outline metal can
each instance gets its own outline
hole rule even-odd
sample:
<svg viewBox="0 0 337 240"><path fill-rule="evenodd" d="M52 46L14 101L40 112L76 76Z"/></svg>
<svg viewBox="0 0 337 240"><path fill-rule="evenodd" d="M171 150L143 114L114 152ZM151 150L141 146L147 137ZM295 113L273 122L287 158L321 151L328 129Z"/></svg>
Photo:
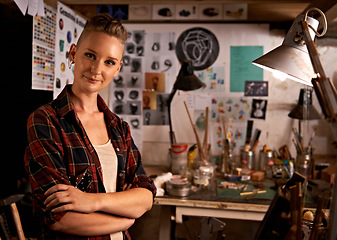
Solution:
<svg viewBox="0 0 337 240"><path fill-rule="evenodd" d="M255 164L255 153L252 151L244 151L242 148L241 153L241 167L243 168L247 168L251 170L254 170Z"/></svg>
<svg viewBox="0 0 337 240"><path fill-rule="evenodd" d="M311 162L311 155L309 154L305 154L303 155L298 155L296 161L296 171L303 175L303 176L308 177L310 176Z"/></svg>

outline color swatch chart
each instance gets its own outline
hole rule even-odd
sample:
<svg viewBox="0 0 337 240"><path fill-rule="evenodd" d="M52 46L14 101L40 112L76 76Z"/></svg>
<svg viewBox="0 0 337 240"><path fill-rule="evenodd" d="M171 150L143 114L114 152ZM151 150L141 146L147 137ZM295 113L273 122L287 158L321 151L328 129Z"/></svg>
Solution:
<svg viewBox="0 0 337 240"><path fill-rule="evenodd" d="M34 17L33 24L33 54L32 77L32 89L41 90L48 90L52 91L54 78L55 56L54 52L55 46L55 40L56 18L56 10L46 5L45 6L45 16L38 16Z"/></svg>

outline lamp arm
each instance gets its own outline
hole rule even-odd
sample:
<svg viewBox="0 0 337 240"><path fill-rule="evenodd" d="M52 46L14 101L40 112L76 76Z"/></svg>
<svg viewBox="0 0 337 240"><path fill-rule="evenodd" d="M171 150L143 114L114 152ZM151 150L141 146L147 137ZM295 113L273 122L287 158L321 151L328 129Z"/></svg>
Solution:
<svg viewBox="0 0 337 240"><path fill-rule="evenodd" d="M171 112L171 104L174 96L177 90L178 89L173 88L170 94L167 99L168 115L169 123L170 133L169 131L170 139L171 144L175 144L176 142L175 136L172 125Z"/></svg>
<svg viewBox="0 0 337 240"><path fill-rule="evenodd" d="M302 20L302 26L303 30L304 38L309 54L313 68L314 72L316 73L317 77L312 80L316 94L326 119L332 122L337 122L337 92L335 87L329 78L327 78L325 72L321 63L317 49L309 34L309 29L307 21ZM335 135L335 141L337 136L337 132Z"/></svg>
<svg viewBox="0 0 337 240"><path fill-rule="evenodd" d="M308 23L304 20L302 20L302 25L304 36L304 38L315 73L317 74L317 78L311 79L318 99L326 119L330 122L333 135L335 143L337 140L337 94L336 89L330 79L326 77L325 73L318 55L317 49L315 45L311 39L309 33ZM330 207L329 221L328 228L328 233L327 240L336 240L337 218L337 177L335 177L334 184L332 192L332 197ZM336 166L335 172L337 175L337 164Z"/></svg>

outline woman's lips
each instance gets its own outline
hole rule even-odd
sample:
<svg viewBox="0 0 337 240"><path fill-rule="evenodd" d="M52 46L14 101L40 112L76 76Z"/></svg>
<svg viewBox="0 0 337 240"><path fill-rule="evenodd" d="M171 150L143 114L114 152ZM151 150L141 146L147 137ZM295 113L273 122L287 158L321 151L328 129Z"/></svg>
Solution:
<svg viewBox="0 0 337 240"><path fill-rule="evenodd" d="M86 79L91 82L101 82L102 80L97 79L85 76Z"/></svg>

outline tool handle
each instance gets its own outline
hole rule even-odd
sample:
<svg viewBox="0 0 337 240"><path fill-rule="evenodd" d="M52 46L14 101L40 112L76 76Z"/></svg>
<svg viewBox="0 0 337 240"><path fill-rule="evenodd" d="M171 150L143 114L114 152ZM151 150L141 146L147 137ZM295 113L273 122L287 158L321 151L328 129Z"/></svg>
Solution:
<svg viewBox="0 0 337 240"><path fill-rule="evenodd" d="M205 154L204 149L201 143L196 127L196 125L194 124L192 119L187 105L185 101L184 102L184 103L188 116L194 132L196 137L197 143L201 156L203 160L207 161L206 155Z"/></svg>
<svg viewBox="0 0 337 240"><path fill-rule="evenodd" d="M15 225L17 231L18 237L19 240L25 240L25 238L21 222L19 214L17 207L15 203L11 203L9 207L12 214Z"/></svg>

